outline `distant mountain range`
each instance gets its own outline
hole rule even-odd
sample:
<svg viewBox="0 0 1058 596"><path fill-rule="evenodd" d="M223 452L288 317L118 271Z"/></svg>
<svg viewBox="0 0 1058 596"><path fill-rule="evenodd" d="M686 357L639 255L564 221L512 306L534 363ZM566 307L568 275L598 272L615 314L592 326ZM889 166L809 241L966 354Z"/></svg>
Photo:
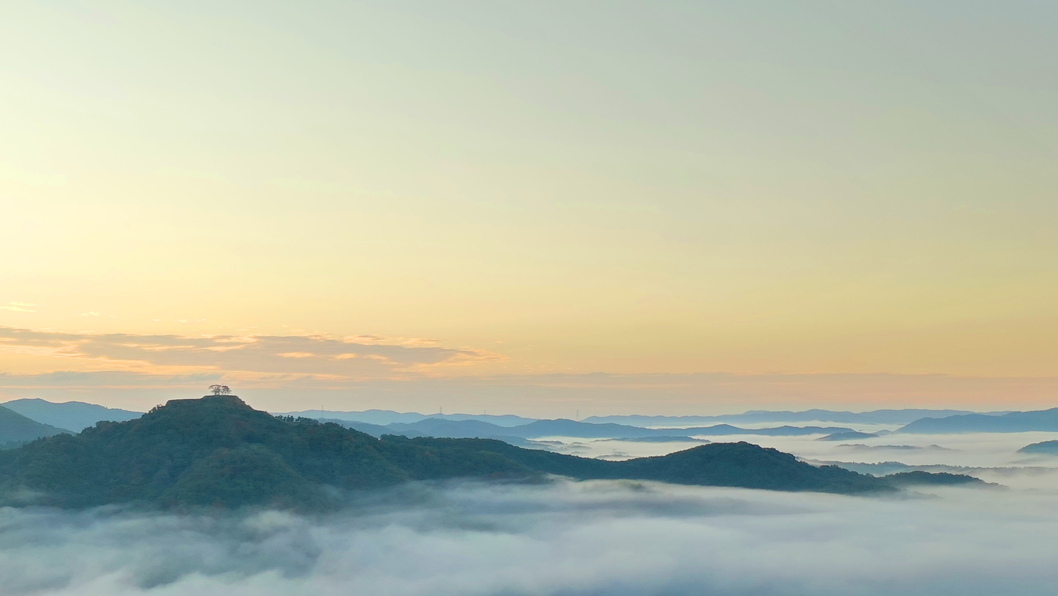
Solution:
<svg viewBox="0 0 1058 596"><path fill-rule="evenodd" d="M8 408L0 406L0 448L13 447L26 442L40 438L68 432L67 430L38 422L24 416Z"/></svg>
<svg viewBox="0 0 1058 596"><path fill-rule="evenodd" d="M1041 466L1037 467L1018 466L994 467L962 466L942 464L913 465L894 461L888 461L880 463L869 463L821 460L808 460L814 465L824 466L831 465L865 474L883 477L891 477L899 472L919 471L928 472L932 474L941 474L948 473L963 476L988 473L999 475L1034 473L1048 474L1053 472L1054 468Z"/></svg>
<svg viewBox="0 0 1058 596"><path fill-rule="evenodd" d="M432 415L384 410L339 412L322 410L307 410L283 414L336 423L378 437L388 434L416 437L429 436L449 438L494 438L521 446L532 446L531 441L545 437L647 439L654 437L754 435L772 436L835 435L825 440L844 440L865 438L869 435L846 427L781 425L765 428L746 428L722 422L708 425L691 423L740 420L745 424L760 424L769 422L802 422L826 420L851 424L898 424L908 422L897 432L923 433L1058 431L1058 409L1028 412L969 413L957 410L908 409L904 410L879 410L860 413L815 409L802 411L750 411L740 414L707 417L639 416L615 416L593 417L580 421L562 419L540 420L511 415L436 414ZM138 412L79 402L54 403L38 399L18 399L1 405L32 420L62 430L78 431L102 421L128 421L141 416Z"/></svg>
<svg viewBox="0 0 1058 596"><path fill-rule="evenodd" d="M372 409L363 411L346 411L308 410L279 413L283 415L317 419L338 420L360 422L382 426L397 423L409 424L430 419L436 419L454 421L464 421L477 420L487 422L499 426L514 426L526 424L537 420L514 415L462 414L423 414L419 413Z"/></svg>
<svg viewBox="0 0 1058 596"><path fill-rule="evenodd" d="M929 472L917 470L896 473L883 477L895 486L912 486L926 484L937 486L975 485L980 486L998 486L968 475L943 472Z"/></svg>
<svg viewBox="0 0 1058 596"><path fill-rule="evenodd" d="M828 422L842 424L871 424L904 425L924 417L943 417L974 413L969 411L955 410L912 409L887 409L864 412L837 411L821 409L812 409L801 411L775 411L753 410L738 414L707 416L652 416L630 415L594 416L584 419L584 422L601 423L617 423L638 426L693 426L723 422L743 424L814 422Z"/></svg>
<svg viewBox="0 0 1058 596"><path fill-rule="evenodd" d="M905 433L934 434L980 432L1017 432L1040 431L1058 431L1058 408L1039 411L1015 412L1000 414L969 414L937 418L923 418L910 423L901 428L896 432Z"/></svg>
<svg viewBox="0 0 1058 596"><path fill-rule="evenodd" d="M95 425L98 421L126 421L140 417L143 413L119 409L108 408L98 405L80 402L73 402L55 403L39 399L18 399L0 405L35 421L76 432Z"/></svg>
<svg viewBox="0 0 1058 596"><path fill-rule="evenodd" d="M739 435L783 436L843 433L852 431L845 427L787 426L758 429L743 428L726 424L663 430L611 423L590 423L564 419L550 420L534 420L511 415L485 415L479 416L460 414L426 416L421 414L374 410L359 412L331 412L309 410L284 414L296 418L311 418L324 422L332 422L377 437L387 434L415 437L463 438L488 438L502 440L517 446L532 447L535 439L557 436L584 439L648 439L662 437L722 436ZM79 430L90 427L101 421L125 421L138 418L141 413L78 402L54 403L38 399L23 399L8 402L7 406L38 422ZM317 413L347 416L343 418L312 417ZM394 418L414 421L377 424ZM377 421L369 422L353 418L364 418Z"/></svg>
<svg viewBox="0 0 1058 596"><path fill-rule="evenodd" d="M707 416L663 416L629 415L594 416L583 419L579 422L600 424L611 423L641 427L704 426L722 423L747 424L826 422L842 424L867 424L904 425L924 417L943 417L974 413L962 410L934 409L886 409L859 413L855 412L814 409L801 411L775 411L753 410L738 414ZM538 419L509 415L467 414L426 414L373 409L362 411L307 410L281 413L298 417L362 422L383 426L396 423L410 424L429 419L457 421L477 420L501 426L518 426L527 424Z"/></svg>
<svg viewBox="0 0 1058 596"><path fill-rule="evenodd" d="M641 439L657 437L727 436L734 435L792 436L818 434L849 433L851 429L839 427L801 427L787 426L759 429L747 429L724 424L706 427L697 427L674 429L653 429L610 423L590 423L563 419L551 420L538 420L518 426L499 426L486 422L475 420L458 421L435 418L429 418L413 423L394 423L383 426L364 423L325 419L379 437L385 434L403 435L413 437L425 436L449 438L489 438L507 441L513 444L523 444L528 440L550 437L564 437L588 439Z"/></svg>
<svg viewBox="0 0 1058 596"><path fill-rule="evenodd" d="M1051 440L1031 444L1019 449L1018 452L1023 453L1037 454L1058 455L1058 440Z"/></svg>
<svg viewBox="0 0 1058 596"><path fill-rule="evenodd" d="M872 433L867 433L855 431L848 431L846 432L839 432L822 437L816 440L825 441L845 441L878 437L879 435Z"/></svg>
<svg viewBox="0 0 1058 596"><path fill-rule="evenodd" d="M683 484L844 493L871 493L897 490L892 482L835 467L814 467L782 452L744 443L713 443L664 456L620 461L604 461L516 447L496 440L387 437L380 439L334 424L276 416L253 409L234 396L171 401L130 422L104 422L75 435L62 434L38 440L16 450L0 451L0 503L82 507L134 502L164 507L234 507L257 505L312 509L333 505L338 491L380 488L412 480L435 480L465 478L523 480L559 475L577 479L618 479L651 480Z"/></svg>

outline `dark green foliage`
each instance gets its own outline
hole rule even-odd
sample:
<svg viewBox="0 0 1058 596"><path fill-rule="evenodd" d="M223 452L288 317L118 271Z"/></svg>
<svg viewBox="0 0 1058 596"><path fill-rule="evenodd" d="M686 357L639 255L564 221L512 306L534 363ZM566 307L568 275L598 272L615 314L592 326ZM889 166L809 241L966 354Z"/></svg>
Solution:
<svg viewBox="0 0 1058 596"><path fill-rule="evenodd" d="M607 472L614 463L538 450L520 448L498 440L488 439L405 438L400 436L384 435L381 441L380 448L387 456L410 472L416 479L431 479L469 477L515 478L535 478L546 474L566 476L577 478L608 478Z"/></svg>
<svg viewBox="0 0 1058 596"><path fill-rule="evenodd" d="M793 455L743 442L706 445L660 457L642 458L618 463L622 468L623 477L656 480L684 484L723 486L779 490L848 493L873 492L887 490L874 478L833 466L816 467L796 460Z"/></svg>
<svg viewBox="0 0 1058 596"><path fill-rule="evenodd" d="M76 436L60 436L33 442L1 459L0 465L9 469L2 482L8 488L24 487L44 493L43 504L77 507L136 501L176 504L271 504L276 501L288 502L300 493L291 489L293 480L312 486L333 485L349 489L387 486L408 479L407 475L384 459L375 448L377 441L369 436L334 425L308 420L285 421L251 408L234 397L212 397L199 400L174 400L129 423L101 422ZM265 482L267 475L260 471L268 453L267 461L290 469ZM258 478L233 491L228 487L238 469ZM215 488L217 500L203 496L208 484Z"/></svg>
<svg viewBox="0 0 1058 596"><path fill-rule="evenodd" d="M66 507L81 507L134 502L171 507L233 507L261 505L313 509L325 506L343 491L391 486L409 480L438 480L458 478L533 480L554 474L579 479L641 479L685 484L846 493L894 490L888 481L829 466L817 467L798 461L791 455L745 443L704 445L662 457L611 462L516 447L497 440L418 438L385 435L380 439L334 424L301 418L277 417L252 409L234 396L224 396L190 400L174 400L134 421L102 422L78 435L62 435L37 440L19 449L0 452L0 501L16 502L2 495L35 494L37 503Z"/></svg>
<svg viewBox="0 0 1058 596"><path fill-rule="evenodd" d="M318 485L309 482L291 467L276 453L258 444L241 446L234 449L221 448L205 458L197 461L169 488L159 497L162 504L173 506L207 506L231 508L258 503L261 495L269 495L269 504L291 508L306 507L317 507L325 502L325 497Z"/></svg>

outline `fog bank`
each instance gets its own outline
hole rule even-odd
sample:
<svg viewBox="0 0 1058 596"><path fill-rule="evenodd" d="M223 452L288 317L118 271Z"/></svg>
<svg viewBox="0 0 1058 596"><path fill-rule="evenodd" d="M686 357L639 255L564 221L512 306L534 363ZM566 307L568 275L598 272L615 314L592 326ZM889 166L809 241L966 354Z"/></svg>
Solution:
<svg viewBox="0 0 1058 596"><path fill-rule="evenodd" d="M0 592L6 595L67 594L237 595L364 594L410 595L573 594L863 595L904 594L1051 594L1058 577L1058 555L1052 545L1058 526L1058 502L1050 492L952 488L929 497L885 499L616 482L561 483L539 486L468 484L430 487L418 485L370 496L337 515L314 518L270 511L236 515L161 515L109 509L72 513L49 510L0 509Z"/></svg>

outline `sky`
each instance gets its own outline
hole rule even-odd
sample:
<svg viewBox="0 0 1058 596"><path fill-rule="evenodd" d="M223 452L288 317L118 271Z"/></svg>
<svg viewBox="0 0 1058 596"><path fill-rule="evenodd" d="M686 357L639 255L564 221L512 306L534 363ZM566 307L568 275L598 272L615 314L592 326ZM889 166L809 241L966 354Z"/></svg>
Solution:
<svg viewBox="0 0 1058 596"><path fill-rule="evenodd" d="M0 7L0 384L0 398L76 399L138 409L224 381L255 405L272 409L486 410L541 416L629 413L708 414L759 408L963 407L984 410L1050 406L1058 392L1058 199L1058 34L1058 5L1043 1L831 2L489 2L394 0L383 2L41 2Z"/></svg>

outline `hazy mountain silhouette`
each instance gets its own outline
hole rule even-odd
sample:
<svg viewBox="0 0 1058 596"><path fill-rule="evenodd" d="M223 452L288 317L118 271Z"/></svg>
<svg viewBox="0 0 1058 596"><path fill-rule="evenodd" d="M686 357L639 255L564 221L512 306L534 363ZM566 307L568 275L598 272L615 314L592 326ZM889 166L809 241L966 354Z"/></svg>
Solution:
<svg viewBox="0 0 1058 596"><path fill-rule="evenodd" d="M725 424L706 427L694 427L682 429L665 429L664 432L668 434L679 433L685 433L689 435L709 435L713 436L734 435L788 436L797 436L815 434L831 434L853 432L851 429L842 427L829 427L807 426L803 427L793 426L784 426L768 428L753 429L737 427Z"/></svg>
<svg viewBox="0 0 1058 596"><path fill-rule="evenodd" d="M436 418L429 418L413 423L397 423L386 425L386 429L392 434L402 434L406 432L412 432L422 436L452 437L457 438L468 437L491 438L500 435L511 435L512 428L504 427L486 422L474 420L465 420L459 421Z"/></svg>
<svg viewBox="0 0 1058 596"><path fill-rule="evenodd" d="M528 424L507 429L508 433L527 438L538 438L552 436L561 436L581 438L631 438L652 436L662 434L655 430L610 423L594 424L563 419L539 420ZM683 433L679 431L675 433L665 433L678 435Z"/></svg>
<svg viewBox="0 0 1058 596"><path fill-rule="evenodd" d="M1013 412L999 415L977 414L962 415L939 418L924 418L913 422L896 431L903 433L939 434L944 433L991 432L1058 431L1058 408L1039 411Z"/></svg>
<svg viewBox="0 0 1058 596"><path fill-rule="evenodd" d="M40 399L17 399L1 405L35 421L76 432L95 425L98 421L126 421L140 417L143 413L119 409L108 408L98 405L80 402L73 402L55 403Z"/></svg>
<svg viewBox="0 0 1058 596"><path fill-rule="evenodd" d="M934 444L926 446L900 445L896 444L882 445L850 444L842 444L837 447L865 451L901 451L905 452L912 451L953 451L953 449L947 448Z"/></svg>
<svg viewBox="0 0 1058 596"><path fill-rule="evenodd" d="M741 423L781 423L822 421L845 424L906 424L925 417L941 417L974 413L969 411L955 410L908 409L889 409L861 412L836 411L820 409L801 411L781 411L753 410L738 414L707 416L653 416L631 415L595 416L584 419L584 422L598 423L609 422L640 426L681 426L700 425L720 422Z"/></svg>
<svg viewBox="0 0 1058 596"><path fill-rule="evenodd" d="M380 440L354 430L309 419L280 418L251 408L234 396L171 401L130 422L102 422L78 435L59 435L40 439L18 449L0 452L0 489L7 503L29 502L65 507L81 507L136 502L166 507L269 505L312 509L334 502L336 490L372 489L408 481L465 478L527 480L554 474L580 479L642 479L676 483L783 490L861 493L895 490L888 481L830 466L817 467L798 461L795 456L745 443L708 444L665 456L616 462L591 459L516 447L497 440L477 439L410 438L387 435Z"/></svg>
<svg viewBox="0 0 1058 596"><path fill-rule="evenodd" d="M486 422L500 426L515 426L529 423L536 419L512 415L493 415L483 414L479 415L458 413L452 414L423 414L419 413L372 409L363 411L343 411L309 410L281 413L288 416L333 420L361 422L378 425L401 424L407 424L434 419L453 421L461 421L474 420Z"/></svg>
<svg viewBox="0 0 1058 596"><path fill-rule="evenodd" d="M1023 453L1058 455L1058 440L1051 440L1031 444L1019 449L1018 452Z"/></svg>
<svg viewBox="0 0 1058 596"><path fill-rule="evenodd" d="M710 443L711 441L703 439L685 436L661 435L653 436L629 438L619 438L597 439L598 442L617 441L630 442L653 443L684 442L703 443Z"/></svg>
<svg viewBox="0 0 1058 596"><path fill-rule="evenodd" d="M844 441L857 439L872 438L879 436L873 433L868 433L856 431L848 431L846 432L841 432L828 435L817 439L821 441Z"/></svg>
<svg viewBox="0 0 1058 596"><path fill-rule="evenodd" d="M802 411L783 411L753 410L738 414L707 416L664 416L626 415L592 416L578 422L592 424L616 424L633 427L676 426L706 428L720 428L729 423L740 424L797 423L823 421L844 424L879 424L906 425L922 418L942 418L951 416L976 414L970 411L942 409L887 409L864 412L854 412L813 409ZM523 426L538 420L514 415L462 414L427 414L374 409L362 411L307 410L282 414L309 418L360 422L384 426L392 424L413 424L424 420L469 421L482 421L502 427ZM978 415L991 416L1003 415L1008 412L994 412Z"/></svg>
<svg viewBox="0 0 1058 596"><path fill-rule="evenodd" d="M386 434L394 434L394 432L386 426L357 421L353 421L337 419L315 419L319 422L324 423L334 423L372 436L378 438ZM410 432L404 436L423 436L416 433Z"/></svg>
<svg viewBox="0 0 1058 596"><path fill-rule="evenodd" d="M707 427L698 427L675 429L651 429L610 423L596 424L564 419L535 421L524 425L503 427L486 422L474 420L459 421L437 418L428 418L412 423L395 423L382 426L357 422L335 421L344 426L362 431L377 437L386 434L410 436L427 436L443 438L491 438L505 441L518 445L528 444L527 440L556 436L589 439L606 438L629 439L646 439L652 437L690 437L696 435L750 435L787 436L851 432L850 429L838 427L798 427L788 426L759 429L747 429L724 424Z"/></svg>
<svg viewBox="0 0 1058 596"><path fill-rule="evenodd" d="M929 472L917 470L886 475L882 478L894 486L922 486L926 485L941 486L972 485L986 486L988 485L997 486L974 477L961 474L956 474L944 472Z"/></svg>
<svg viewBox="0 0 1058 596"><path fill-rule="evenodd" d="M35 421L5 407L0 406L0 448L15 446L19 444L37 439L62 433L69 433L70 431Z"/></svg>

